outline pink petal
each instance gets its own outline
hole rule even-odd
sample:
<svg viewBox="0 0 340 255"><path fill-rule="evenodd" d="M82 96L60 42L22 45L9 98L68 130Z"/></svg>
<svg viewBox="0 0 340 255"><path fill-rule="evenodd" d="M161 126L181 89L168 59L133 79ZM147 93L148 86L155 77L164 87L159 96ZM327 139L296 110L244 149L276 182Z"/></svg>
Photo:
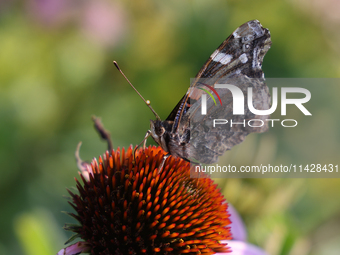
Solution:
<svg viewBox="0 0 340 255"><path fill-rule="evenodd" d="M247 241L247 233L246 228L241 218L234 207L229 203L228 204L228 212L230 215L229 219L232 221L231 225L229 225L231 229L230 229L232 236L233 240L246 241Z"/></svg>
<svg viewBox="0 0 340 255"><path fill-rule="evenodd" d="M231 248L232 252L230 253L219 253L219 255L230 255L228 254L237 255L268 255L266 252L256 246L245 242L233 240L225 240L227 241L222 241L222 243L227 243L227 246Z"/></svg>
<svg viewBox="0 0 340 255"><path fill-rule="evenodd" d="M125 29L125 16L123 10L119 5L111 3L110 1L98 1L89 1L84 10L82 25L83 29L85 33L88 37L101 45L106 46L110 46L115 44L123 36Z"/></svg>
<svg viewBox="0 0 340 255"><path fill-rule="evenodd" d="M88 252L90 249L86 242L78 242L65 248L61 250L56 254L58 255L75 255L79 254L83 252Z"/></svg>

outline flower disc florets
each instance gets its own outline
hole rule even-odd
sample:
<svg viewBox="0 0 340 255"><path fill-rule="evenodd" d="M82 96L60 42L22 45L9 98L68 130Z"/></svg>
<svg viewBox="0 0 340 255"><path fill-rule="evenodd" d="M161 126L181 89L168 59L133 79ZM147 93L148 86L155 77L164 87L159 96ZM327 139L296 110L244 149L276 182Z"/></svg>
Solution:
<svg viewBox="0 0 340 255"><path fill-rule="evenodd" d="M110 154L106 152L98 161L94 159L87 169L87 178L82 172L81 177L83 184L77 181L77 187L79 194L70 193L72 197L72 204L77 214L71 214L80 224L76 226L70 225L66 228L77 233L85 242L92 254L99 255L109 254L113 255L144 254L150 255L155 254L211 254L228 251L225 245L220 243L221 240L231 239L228 226L230 223L227 212L227 203L211 179L207 178L194 179L190 178L190 163L178 158L170 157L166 160L163 169L158 169L165 154L161 147L149 147L144 150L138 150L134 161L132 146L127 151L118 149Z"/></svg>

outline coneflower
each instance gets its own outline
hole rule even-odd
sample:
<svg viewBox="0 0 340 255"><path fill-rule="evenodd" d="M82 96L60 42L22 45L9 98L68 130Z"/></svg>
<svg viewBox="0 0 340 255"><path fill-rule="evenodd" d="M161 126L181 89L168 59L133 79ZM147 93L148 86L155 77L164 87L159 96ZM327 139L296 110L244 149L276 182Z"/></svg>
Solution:
<svg viewBox="0 0 340 255"><path fill-rule="evenodd" d="M74 232L82 241L61 250L58 254L70 255L88 252L94 255L115 255L166 254L170 255L187 254L212 254L230 251L227 244L221 241L230 240L231 236L229 228L230 221L227 212L228 205L217 187L210 178L190 179L190 163L171 156L166 160L162 169L158 169L165 153L161 148L155 146L137 150L134 157L134 151L132 147L125 149L107 152L97 160L93 160L80 175L81 181L76 180L78 192L76 194L69 191L72 200L70 203L77 213L69 213L80 223L76 225L66 225L66 229Z"/></svg>

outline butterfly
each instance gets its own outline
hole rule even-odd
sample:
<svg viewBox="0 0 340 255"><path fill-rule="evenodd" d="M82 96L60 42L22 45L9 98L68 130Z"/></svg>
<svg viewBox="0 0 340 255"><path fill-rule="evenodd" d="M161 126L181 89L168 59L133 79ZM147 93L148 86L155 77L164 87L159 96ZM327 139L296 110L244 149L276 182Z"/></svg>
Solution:
<svg viewBox="0 0 340 255"><path fill-rule="evenodd" d="M219 156L223 155L225 151L242 142L250 132L264 132L269 128L267 123L259 127L251 127L238 124L233 127L220 125L213 128L211 119L234 119L234 123L245 123L245 120L254 119L263 120L269 117L265 115L256 115L250 112L245 103L245 115L236 117L232 115L232 96L230 91L225 89L215 89L221 97L221 104L218 108L213 102L213 98L207 102L207 115L202 115L200 111L202 102L200 99L205 90L201 89L204 85L209 88L218 83L232 84L238 87L247 95L247 87L252 87L254 104L258 110L270 108L270 94L264 80L262 65L263 59L271 45L270 33L268 29L263 28L259 21L253 20L238 27L212 54L193 80L187 92L169 115L165 121L159 119L151 120L149 134L168 154L182 158L188 161L197 161L201 163L208 164L217 162ZM204 82L199 82L204 78Z"/></svg>
<svg viewBox="0 0 340 255"><path fill-rule="evenodd" d="M150 120L150 127L144 139L144 147L147 139L150 135L155 141L167 154L163 160L163 165L166 158L171 155L191 162L209 164L217 162L219 156L223 155L225 151L242 142L249 133L256 132L265 132L268 128L268 122L264 121L269 115L257 115L252 113L245 102L243 115L233 115L233 98L230 90L214 88L215 84L231 84L239 88L247 96L249 86L253 89L252 93L253 105L258 110L264 110L269 109L271 99L268 88L265 83L262 67L263 58L271 46L270 31L262 27L259 21L252 20L240 26L215 50L191 82L189 89L164 122L152 108L149 101L144 99L128 80L121 71L116 62L114 64L149 107L156 116L156 120ZM213 91L218 97L221 104L217 105L215 99L211 96L206 102L207 114L201 114L202 95L206 93L212 94L208 91ZM228 119L238 124L232 126L220 125L213 127L213 119ZM246 126L241 124L254 119L262 121L263 125Z"/></svg>

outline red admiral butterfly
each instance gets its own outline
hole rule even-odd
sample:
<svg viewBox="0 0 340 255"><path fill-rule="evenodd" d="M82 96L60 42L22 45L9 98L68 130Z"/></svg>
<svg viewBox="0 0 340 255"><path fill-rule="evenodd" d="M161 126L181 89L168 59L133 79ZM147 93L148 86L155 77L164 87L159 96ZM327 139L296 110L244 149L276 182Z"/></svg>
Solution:
<svg viewBox="0 0 340 255"><path fill-rule="evenodd" d="M264 82L264 75L261 68L264 57L271 45L270 33L267 29L263 28L259 21L253 20L242 25L238 28L217 48L192 81L189 89L164 122L162 121L152 108L149 101L145 101L141 95L142 99L147 103L157 118L155 121L151 120L151 128L145 136L144 145L148 136L152 137L168 154L182 158L188 161L210 164L216 162L223 153L244 140L246 135L252 132L265 132L268 128L268 123L263 122L263 126L250 126L241 125L212 127L212 119L230 119L236 123L243 123L250 119L264 120L270 116L256 115L251 112L245 102L243 115L233 115L233 100L231 92L225 89L213 89L215 84L232 84L241 89L244 95L248 94L248 87L252 88L253 105L258 110L270 109L270 97L268 88ZM217 106L213 102L213 98L207 101L207 115L202 115L200 111L202 102L201 97L204 93L210 92L203 88L208 88L221 97L219 97L221 105ZM116 63L116 67L120 70Z"/></svg>

